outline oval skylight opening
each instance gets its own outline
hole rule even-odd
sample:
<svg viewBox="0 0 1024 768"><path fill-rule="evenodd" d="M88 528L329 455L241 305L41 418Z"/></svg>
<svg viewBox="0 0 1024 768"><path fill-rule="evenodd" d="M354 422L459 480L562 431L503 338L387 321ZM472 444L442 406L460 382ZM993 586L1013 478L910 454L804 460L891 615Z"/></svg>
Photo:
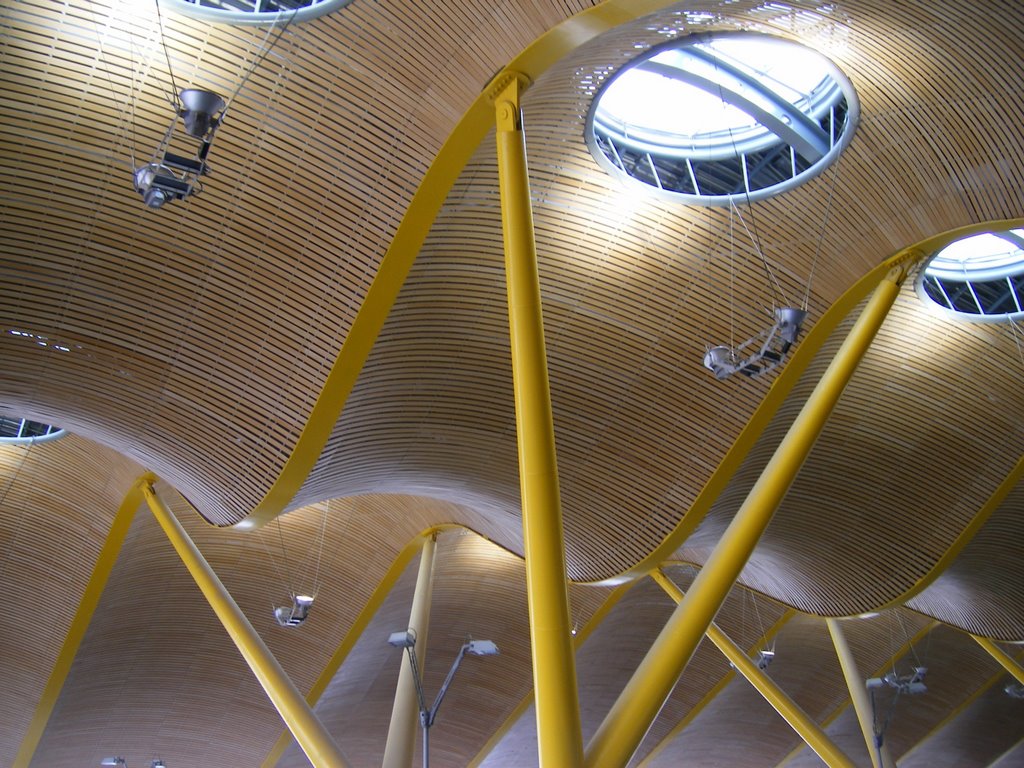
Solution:
<svg viewBox="0 0 1024 768"><path fill-rule="evenodd" d="M920 296L951 315L976 321L1016 320L1024 316L1024 228L1003 231L983 233L956 240L936 253L918 278L917 289Z"/></svg>
<svg viewBox="0 0 1024 768"><path fill-rule="evenodd" d="M208 21L235 24L265 24L291 21L291 23L309 20L341 8L350 3L352 0L165 0L171 8L185 15Z"/></svg>
<svg viewBox="0 0 1024 768"><path fill-rule="evenodd" d="M6 414L0 414L0 443L17 443L38 442L57 438L65 434L64 430L58 427Z"/></svg>
<svg viewBox="0 0 1024 768"><path fill-rule="evenodd" d="M685 202L712 205L763 198L790 189L826 169L850 141L860 110L851 83L827 58L805 46L765 35L734 34L688 37L657 48L634 61L609 81L595 97L587 121L587 141L598 163L612 174L651 186L660 193Z"/></svg>

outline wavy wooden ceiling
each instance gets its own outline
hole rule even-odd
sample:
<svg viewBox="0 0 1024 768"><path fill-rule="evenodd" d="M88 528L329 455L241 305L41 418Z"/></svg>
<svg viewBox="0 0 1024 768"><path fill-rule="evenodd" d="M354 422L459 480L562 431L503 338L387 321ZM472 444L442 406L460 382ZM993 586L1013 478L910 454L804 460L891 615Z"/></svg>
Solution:
<svg viewBox="0 0 1024 768"><path fill-rule="evenodd" d="M5 181L0 213L0 409L67 426L75 435L27 450L0 446L0 584L19 617L1 625L0 765L12 764L119 502L144 468L164 478L160 489L301 689L331 677L318 709L356 765L378 765L397 665L383 638L407 611L412 573L401 568L425 528L456 522L493 540L443 533L427 682L434 688L464 633L493 634L504 655L463 669L438 725L435 765L532 765L532 714L505 720L530 690L510 372L493 140L486 136L450 189L428 189L443 205L318 462L281 520L254 534L205 526L178 494L219 527L243 520L279 478L431 161L489 79L532 41L591 3L358 0L331 16L290 28L238 97L210 155L214 171L200 196L150 212L131 189L132 158L145 160L170 121L167 72L151 7L112 0L27 0L0 8L0 147ZM960 226L1020 216L1024 205L1024 138L1019 118L1024 22L1011 3L925 4L917 0L765 3L742 0L672 6L589 41L546 69L524 96L571 578L605 580L636 566L678 528L698 525L688 512L770 390L771 379L715 381L699 364L707 345L740 340L765 327L772 304L808 300L811 326L867 272L899 249ZM904 640L933 618L950 625L927 633L930 694L896 709L891 734L905 765L982 765L1020 744L1020 704L1001 693L1007 676L959 630L1024 641L1024 490L988 502L1024 453L1021 344L1011 326L955 323L926 312L909 284L751 562L719 621L746 648L790 606L810 614L846 615L907 603L871 621L845 622L864 672L909 662ZM582 118L597 87L635 51L688 31L757 30L804 41L829 55L855 83L863 114L853 142L833 169L798 189L748 209L783 297L768 287L763 266L727 210L687 207L631 193L598 169L582 141ZM274 747L282 726L144 509L136 516L32 764L68 768L123 753L135 767L159 755L170 765L259 766ZM636 765L809 765L815 761L711 647L701 649L641 748ZM584 731L591 733L672 606L653 584L641 581L613 608L578 652ZM821 620L801 613L781 624L773 676L859 761L866 757ZM176 82L231 93L261 44L262 29L206 25L165 13L165 36ZM837 333L824 346L767 425L676 557L701 564L840 342ZM309 574L328 498L321 590L311 621L298 632L276 628L269 609L287 599L289 567ZM571 589L575 617L584 624L610 592L579 584ZM342 642L355 643L336 675L329 659ZM279 764L305 765L292 745ZM399 586L386 599L374 589L394 578ZM690 20L685 11L711 11L712 22ZM684 588L693 568L669 571Z"/></svg>

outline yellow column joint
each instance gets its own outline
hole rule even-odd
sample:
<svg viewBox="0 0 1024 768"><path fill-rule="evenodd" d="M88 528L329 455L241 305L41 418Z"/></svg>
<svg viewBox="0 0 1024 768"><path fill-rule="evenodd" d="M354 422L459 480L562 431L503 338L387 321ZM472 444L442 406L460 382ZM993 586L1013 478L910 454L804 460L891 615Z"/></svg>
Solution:
<svg viewBox="0 0 1024 768"><path fill-rule="evenodd" d="M811 717L797 704L734 643L715 623L708 627L707 636L735 667L808 745L830 768L856 768L855 764L846 756ZM685 596L682 591L660 568L652 572L651 576L678 605Z"/></svg>
<svg viewBox="0 0 1024 768"><path fill-rule="evenodd" d="M537 261L525 145L519 101L522 79L510 72L506 81L496 80L499 95L495 102L496 138L506 271L527 587L540 765L549 768L575 768L582 764L582 743L575 663L567 589L564 538Z"/></svg>
<svg viewBox="0 0 1024 768"><path fill-rule="evenodd" d="M156 493L152 485L146 484L142 489L149 507L203 594L251 669L314 768L347 768L347 764L336 744L237 604L173 513Z"/></svg>

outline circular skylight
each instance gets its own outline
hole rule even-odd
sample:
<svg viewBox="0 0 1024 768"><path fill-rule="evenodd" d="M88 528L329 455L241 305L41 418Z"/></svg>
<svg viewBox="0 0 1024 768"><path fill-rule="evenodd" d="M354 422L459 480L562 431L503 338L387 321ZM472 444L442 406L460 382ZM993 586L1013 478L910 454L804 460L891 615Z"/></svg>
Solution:
<svg viewBox="0 0 1024 768"><path fill-rule="evenodd" d="M5 414L0 414L0 442L38 442L44 440L54 439L63 435L65 431L58 427Z"/></svg>
<svg viewBox="0 0 1024 768"><path fill-rule="evenodd" d="M823 171L851 139L860 109L850 83L828 59L803 45L763 35L692 36L654 49L631 63L607 83L594 100L587 121L587 141L599 163L612 173L643 183L677 199L704 204L728 204L733 200L759 199L789 189Z"/></svg>
<svg viewBox="0 0 1024 768"><path fill-rule="evenodd" d="M261 24L290 21L297 22L311 19L338 9L348 4L352 0L164 0L179 13L208 21L236 24Z"/></svg>
<svg viewBox="0 0 1024 768"><path fill-rule="evenodd" d="M957 240L936 253L919 276L917 284L919 295L951 314L973 320L991 321L1024 317L1024 228L1005 231L982 233Z"/></svg>

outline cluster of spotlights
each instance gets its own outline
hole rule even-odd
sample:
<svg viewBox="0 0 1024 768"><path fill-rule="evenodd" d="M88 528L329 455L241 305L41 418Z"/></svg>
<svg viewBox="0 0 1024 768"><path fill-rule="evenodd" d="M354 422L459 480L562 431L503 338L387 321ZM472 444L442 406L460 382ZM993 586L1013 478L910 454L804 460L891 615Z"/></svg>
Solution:
<svg viewBox="0 0 1024 768"><path fill-rule="evenodd" d="M107 757L101 761L100 766L106 767L123 768L127 766L125 758L121 757ZM166 768L166 765L162 759L154 759L151 763L150 768Z"/></svg>
<svg viewBox="0 0 1024 768"><path fill-rule="evenodd" d="M877 689L885 687L890 687L903 694L920 694L926 692L927 688L923 681L927 671L927 667L919 666L914 668L912 673L907 675L899 675L895 672L891 672L880 678L871 678L866 681L867 689Z"/></svg>
<svg viewBox="0 0 1024 768"><path fill-rule="evenodd" d="M734 348L723 345L711 347L704 356L703 363L718 379L724 379L736 373L754 377L768 372L781 364L798 338L807 314L806 310L789 307L775 309L774 315L775 321L772 326L738 345Z"/></svg>

